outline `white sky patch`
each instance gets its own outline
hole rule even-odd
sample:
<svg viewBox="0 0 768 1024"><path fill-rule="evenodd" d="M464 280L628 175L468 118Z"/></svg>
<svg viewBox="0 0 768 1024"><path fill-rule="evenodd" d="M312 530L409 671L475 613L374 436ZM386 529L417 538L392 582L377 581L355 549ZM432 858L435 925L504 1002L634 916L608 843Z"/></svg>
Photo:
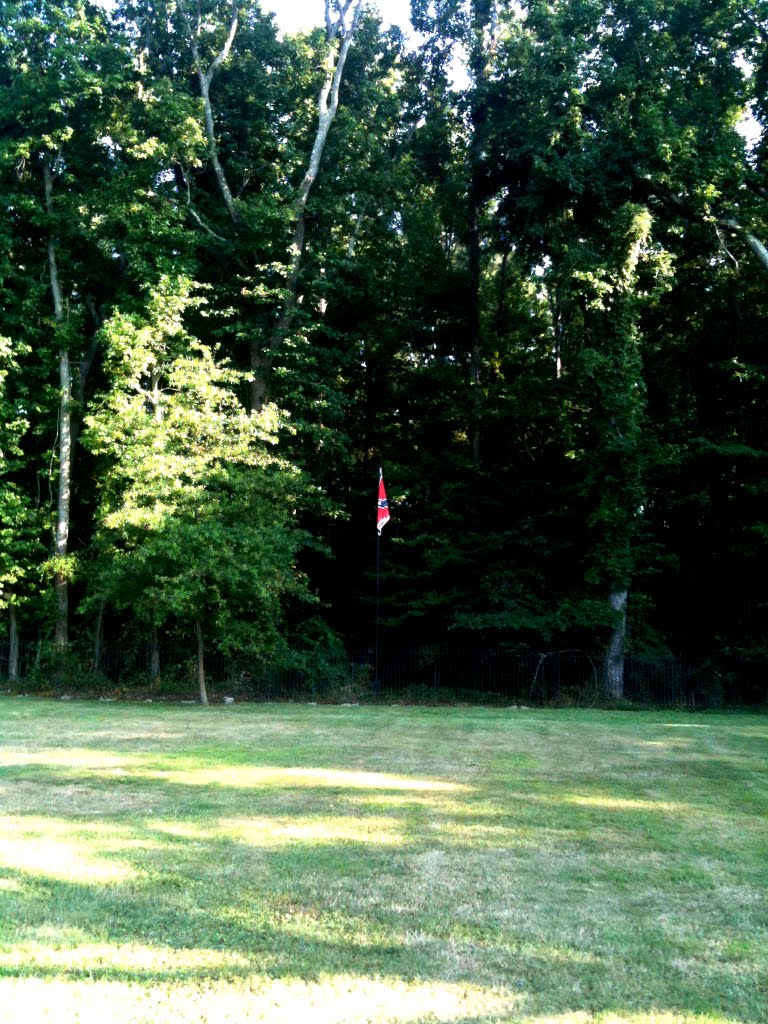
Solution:
<svg viewBox="0 0 768 1024"><path fill-rule="evenodd" d="M324 0L258 0L261 11L273 13L278 27L283 34L288 35L301 31L307 31L324 25ZM377 12L381 16L384 28L394 25L402 30L412 48L418 47L423 39L414 31L410 19L410 0L367 0L366 9ZM452 60L450 77L454 88L463 90L468 84L467 72L458 47ZM115 0L93 0L99 5L111 11L115 5Z"/></svg>
<svg viewBox="0 0 768 1024"><path fill-rule="evenodd" d="M261 6L264 11L270 11L275 14L277 23L282 31L287 34L302 30L307 30L324 25L324 0L262 0ZM378 0L374 3L369 1L367 7L372 10L378 10L386 26L393 24L399 27L407 34L413 34L410 19L410 0Z"/></svg>
<svg viewBox="0 0 768 1024"><path fill-rule="evenodd" d="M274 14L279 29L285 34L290 34L300 31L306 31L324 24L324 0L261 0L261 8ZM410 19L410 0L367 0L366 9L377 13L381 16L384 28L394 25L402 30L411 49L418 48L424 38L414 31ZM468 84L468 78L463 57L460 48L456 46L450 69L450 80L454 88L463 90Z"/></svg>
<svg viewBox="0 0 768 1024"><path fill-rule="evenodd" d="M761 126L754 116L750 106L745 116L737 126L737 129L744 139L747 146L748 152L752 150L760 139L761 133ZM736 56L735 61L736 65L745 77L748 78L753 74L754 68L747 60L744 54L740 52Z"/></svg>
<svg viewBox="0 0 768 1024"><path fill-rule="evenodd" d="M761 124L750 114L737 125L737 130L743 137L747 145L747 149L751 151L759 141L762 133Z"/></svg>
<svg viewBox="0 0 768 1024"><path fill-rule="evenodd" d="M274 13L281 31L288 34L303 30L307 30L324 25L324 0L260 0L259 5L262 11ZM367 7L372 10L377 10L382 17L385 26L398 25L407 35L412 33L410 18L410 0L368 0ZM98 5L111 11L115 5L115 0L94 0Z"/></svg>

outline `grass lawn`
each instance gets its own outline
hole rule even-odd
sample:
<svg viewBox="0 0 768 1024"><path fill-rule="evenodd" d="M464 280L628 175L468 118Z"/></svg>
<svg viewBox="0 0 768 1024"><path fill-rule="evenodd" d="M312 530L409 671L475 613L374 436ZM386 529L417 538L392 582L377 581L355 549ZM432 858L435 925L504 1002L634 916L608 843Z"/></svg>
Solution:
<svg viewBox="0 0 768 1024"><path fill-rule="evenodd" d="M199 707L32 700L0 697L0 1022L303 1022L432 1022L558 1024L766 1024L768 1016L768 718L755 715L248 705Z"/></svg>

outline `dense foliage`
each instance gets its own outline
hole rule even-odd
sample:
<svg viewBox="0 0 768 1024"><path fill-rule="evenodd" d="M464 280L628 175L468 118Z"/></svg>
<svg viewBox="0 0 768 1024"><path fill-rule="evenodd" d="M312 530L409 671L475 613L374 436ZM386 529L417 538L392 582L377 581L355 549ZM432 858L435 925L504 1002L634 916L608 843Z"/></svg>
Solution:
<svg viewBox="0 0 768 1024"><path fill-rule="evenodd" d="M624 651L766 654L768 439L765 413L768 240L768 3L688 0L412 1L417 48L362 0L325 3L325 23L312 32L284 38L256 1L122 0L108 10L84 0L0 0L0 610L9 623L12 653L22 635L68 647L74 637L184 635L203 643L264 658L302 635L365 642L372 633L376 469L383 463L393 517L382 538L382 629L405 643L455 639L605 651L606 686L619 695ZM464 77L452 85L451 58L464 60Z"/></svg>

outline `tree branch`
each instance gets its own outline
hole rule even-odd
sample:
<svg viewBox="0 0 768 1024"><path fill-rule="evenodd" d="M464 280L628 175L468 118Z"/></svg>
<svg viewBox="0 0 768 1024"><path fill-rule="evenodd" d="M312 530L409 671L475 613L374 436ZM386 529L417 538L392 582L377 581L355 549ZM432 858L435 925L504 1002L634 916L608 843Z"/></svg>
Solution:
<svg viewBox="0 0 768 1024"><path fill-rule="evenodd" d="M82 408L85 403L85 394L86 384L100 347L99 331L103 325L103 320L93 301L90 297L85 297L85 304L90 314L96 329L92 337L88 350L80 364L78 383L78 400Z"/></svg>
<svg viewBox="0 0 768 1024"><path fill-rule="evenodd" d="M318 172L329 129L338 109L340 85L347 57L364 5L365 0L357 0L352 24L348 29L344 29L344 19L352 0L348 0L340 14L336 25L343 33L341 46L337 58L334 53L333 36L329 37L326 61L326 77L318 97L319 122L308 166L295 205L298 216L303 214L309 195ZM326 11L328 7L328 0L326 0Z"/></svg>
<svg viewBox="0 0 768 1024"><path fill-rule="evenodd" d="M215 71L226 59L229 54L234 40L238 25L238 11L234 6L232 19L226 41L222 49L214 59L208 69L205 76L209 84L213 77Z"/></svg>
<svg viewBox="0 0 768 1024"><path fill-rule="evenodd" d="M753 234L736 221L730 218L716 219L716 224L742 236L750 249L761 264L764 270L768 271L768 250L762 242Z"/></svg>
<svg viewBox="0 0 768 1024"><path fill-rule="evenodd" d="M55 236L50 231L47 246L49 270L49 274L54 306L54 317L57 324L61 323L64 319L63 300L58 271ZM55 168L60 159L60 153L54 161L53 169L47 158L43 163L43 173L46 210L49 218L53 218L53 183L60 174Z"/></svg>
<svg viewBox="0 0 768 1024"><path fill-rule="evenodd" d="M768 189L765 188L753 182L747 181L746 184L749 189L756 195L764 200L768 201Z"/></svg>
<svg viewBox="0 0 768 1024"><path fill-rule="evenodd" d="M690 221L701 223L712 223L717 227L724 228L742 237L764 270L768 272L768 249L753 233L738 221L733 218L714 215L707 215L695 210L677 196L660 186L656 186L654 190L657 196L668 206Z"/></svg>
<svg viewBox="0 0 768 1024"><path fill-rule="evenodd" d="M281 313L269 341L266 353L259 351L255 342L252 348L251 361L254 374L251 397L251 409L256 412L262 408L266 399L266 377L271 368L275 352L290 330L297 301L298 281L302 258L306 226L305 213L308 199L318 172L327 137L338 108L340 86L348 53L365 6L365 0L345 0L336 4L337 20L333 23L330 11L330 0L325 0L327 35L326 75L318 97L318 125L307 168L294 204L295 220L287 283L287 293ZM345 19L354 1L355 6L351 25L346 27ZM336 55L335 37L338 32L341 36L341 45Z"/></svg>
<svg viewBox="0 0 768 1024"><path fill-rule="evenodd" d="M187 208L187 212L195 223L211 237L218 242L225 245L230 245L229 241L206 224L200 216L192 206L188 204Z"/></svg>
<svg viewBox="0 0 768 1024"><path fill-rule="evenodd" d="M210 157L216 179L229 216L233 223L239 223L239 218L229 186L218 156L212 107L210 96L210 85L215 71L228 56L237 30L238 16L237 8L233 5L233 15L226 41L223 47L205 72L202 67L196 37L192 30L188 16L181 0L176 0L176 6L181 18L197 74L204 107L205 128Z"/></svg>
<svg viewBox="0 0 768 1024"><path fill-rule="evenodd" d="M64 334L59 332L64 320L64 306L58 271L56 238L53 229L53 224L49 223L48 241L47 245L50 281L53 296L55 329L59 342L59 376L60 386L58 443L59 473L56 522L55 527L55 551L58 558L66 558L68 551L68 540L70 524L70 513L73 441L72 434L72 381L69 355ZM68 583L64 574L58 569L54 575L54 589L56 597L55 644L59 650L65 649L68 642ZM60 148L52 164L46 154L43 161L43 177L46 212L50 222L54 216L53 183L63 170L62 156Z"/></svg>

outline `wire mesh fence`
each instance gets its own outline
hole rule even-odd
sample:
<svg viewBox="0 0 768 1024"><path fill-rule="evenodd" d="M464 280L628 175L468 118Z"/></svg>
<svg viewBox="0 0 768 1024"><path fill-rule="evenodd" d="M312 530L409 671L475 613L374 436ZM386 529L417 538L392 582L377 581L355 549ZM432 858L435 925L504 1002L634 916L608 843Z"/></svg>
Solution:
<svg viewBox="0 0 768 1024"><path fill-rule="evenodd" d="M206 682L211 700L285 701L331 703L386 703L551 706L590 706L617 701L608 698L603 685L603 666L600 657L581 650L539 651L494 647L390 646L343 651L338 648L284 651L267 659L210 651L205 658ZM139 699L193 699L198 692L196 656L190 645L168 644L158 647L135 641L99 645L99 649L71 649L65 658L41 642L21 644L12 662L9 644L0 644L0 678L12 689L31 692L57 692L97 696L118 694ZM645 658L625 658L622 702L629 705L687 708L691 710L760 705L768 702L768 663L741 659Z"/></svg>

